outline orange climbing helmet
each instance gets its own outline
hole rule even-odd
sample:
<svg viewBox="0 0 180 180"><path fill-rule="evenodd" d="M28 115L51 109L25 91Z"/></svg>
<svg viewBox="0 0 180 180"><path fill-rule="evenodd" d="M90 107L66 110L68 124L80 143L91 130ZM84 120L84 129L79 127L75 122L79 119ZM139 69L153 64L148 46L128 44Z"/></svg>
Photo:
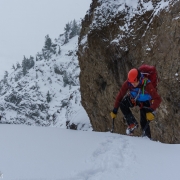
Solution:
<svg viewBox="0 0 180 180"><path fill-rule="evenodd" d="M141 74L139 70L135 68L134 68L130 70L128 74L128 81L131 83L137 82L140 78L141 76Z"/></svg>

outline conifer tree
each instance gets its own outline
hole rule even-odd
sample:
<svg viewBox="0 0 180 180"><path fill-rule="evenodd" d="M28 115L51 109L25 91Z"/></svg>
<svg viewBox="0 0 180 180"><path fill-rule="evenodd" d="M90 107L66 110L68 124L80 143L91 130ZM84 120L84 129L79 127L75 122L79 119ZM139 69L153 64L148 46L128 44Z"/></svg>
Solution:
<svg viewBox="0 0 180 180"><path fill-rule="evenodd" d="M22 62L22 67L23 75L26 75L28 70L32 68L33 66L34 68L35 61L34 63L34 59L31 55L29 59L24 56L24 58Z"/></svg>
<svg viewBox="0 0 180 180"><path fill-rule="evenodd" d="M16 65L17 69L21 68L21 67L18 61Z"/></svg>
<svg viewBox="0 0 180 180"><path fill-rule="evenodd" d="M44 59L49 60L51 57L53 52L54 53L55 52L55 48L57 47L53 46L55 47L52 46L53 44L50 37L49 36L48 34L46 37L45 35L45 44L43 49L42 50L42 54L44 58Z"/></svg>
<svg viewBox="0 0 180 180"><path fill-rule="evenodd" d="M73 19L71 30L71 34L70 32L69 37L70 39L75 36L79 34L79 28L77 22L74 20Z"/></svg>
<svg viewBox="0 0 180 180"><path fill-rule="evenodd" d="M34 59L31 55L29 60L29 62L30 60L28 69L32 69L30 68L34 67L35 61L34 63Z"/></svg>
<svg viewBox="0 0 180 180"><path fill-rule="evenodd" d="M8 72L6 70L5 72L3 81L5 85L7 82Z"/></svg>
<svg viewBox="0 0 180 180"><path fill-rule="evenodd" d="M65 39L64 44L65 44L69 42L69 39L68 32L65 32Z"/></svg>
<svg viewBox="0 0 180 180"><path fill-rule="evenodd" d="M7 78L8 76L8 71L5 71L4 78Z"/></svg>
<svg viewBox="0 0 180 180"><path fill-rule="evenodd" d="M50 50L52 45L52 41L50 37L48 36L50 35L46 35L45 38L45 44L44 48L47 50Z"/></svg>
<svg viewBox="0 0 180 180"><path fill-rule="evenodd" d="M69 85L69 80L67 72L65 70L63 78L64 86L65 88L68 83Z"/></svg>
<svg viewBox="0 0 180 180"><path fill-rule="evenodd" d="M22 70L24 77L27 73L27 67L28 65L26 57L24 55L24 58L22 62Z"/></svg>
<svg viewBox="0 0 180 180"><path fill-rule="evenodd" d="M47 102L49 103L51 100L51 96L48 90L46 97Z"/></svg>
<svg viewBox="0 0 180 180"><path fill-rule="evenodd" d="M12 69L15 70L17 69L15 67L13 63Z"/></svg>
<svg viewBox="0 0 180 180"><path fill-rule="evenodd" d="M58 53L60 56L61 52L61 49L59 45L58 46L59 48Z"/></svg>
<svg viewBox="0 0 180 180"><path fill-rule="evenodd" d="M64 32L69 32L71 28L71 24L68 22L65 26L64 30L66 31Z"/></svg>

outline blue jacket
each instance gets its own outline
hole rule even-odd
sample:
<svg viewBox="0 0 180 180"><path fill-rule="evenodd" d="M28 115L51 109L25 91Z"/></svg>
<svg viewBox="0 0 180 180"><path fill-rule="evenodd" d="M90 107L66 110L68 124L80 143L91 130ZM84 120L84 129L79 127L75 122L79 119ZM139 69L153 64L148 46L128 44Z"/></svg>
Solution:
<svg viewBox="0 0 180 180"><path fill-rule="evenodd" d="M148 94L148 93L145 89L146 84L150 82L150 80L146 79L142 76L141 76L139 84L137 87L135 87L130 83L128 81L128 84L130 92L131 97L137 101L142 102L150 100L152 100L152 98L150 94Z"/></svg>

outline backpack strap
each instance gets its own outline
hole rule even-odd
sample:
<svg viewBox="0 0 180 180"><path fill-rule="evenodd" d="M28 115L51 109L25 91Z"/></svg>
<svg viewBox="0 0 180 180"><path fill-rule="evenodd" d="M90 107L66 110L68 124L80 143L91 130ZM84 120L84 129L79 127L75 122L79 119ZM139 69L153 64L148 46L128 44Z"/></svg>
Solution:
<svg viewBox="0 0 180 180"><path fill-rule="evenodd" d="M142 93L144 96L144 90L147 84L148 79L146 78L144 78L143 81Z"/></svg>

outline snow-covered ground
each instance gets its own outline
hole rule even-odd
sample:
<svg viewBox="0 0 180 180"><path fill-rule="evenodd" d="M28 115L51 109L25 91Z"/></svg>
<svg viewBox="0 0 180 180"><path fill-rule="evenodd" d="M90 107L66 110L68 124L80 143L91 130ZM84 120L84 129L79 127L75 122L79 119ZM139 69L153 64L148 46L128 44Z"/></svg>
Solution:
<svg viewBox="0 0 180 180"><path fill-rule="evenodd" d="M0 125L0 171L4 180L171 180L179 180L180 145L173 145L150 141L149 139L138 137L130 137L118 134L94 132L90 131L76 131L58 128L36 127L21 125Z"/></svg>

